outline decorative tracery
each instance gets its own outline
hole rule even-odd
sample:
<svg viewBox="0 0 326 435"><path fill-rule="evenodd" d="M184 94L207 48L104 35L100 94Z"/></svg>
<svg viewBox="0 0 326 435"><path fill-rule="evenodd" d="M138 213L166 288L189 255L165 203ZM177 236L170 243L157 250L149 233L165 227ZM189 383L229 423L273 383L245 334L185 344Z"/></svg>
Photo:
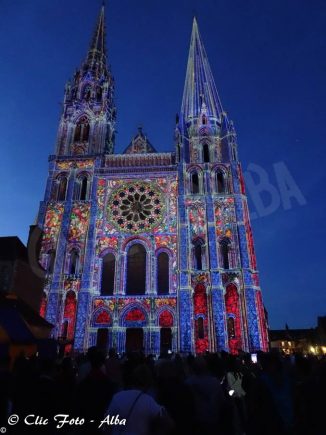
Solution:
<svg viewBox="0 0 326 435"><path fill-rule="evenodd" d="M159 190L150 183L138 182L126 184L114 191L109 200L109 215L110 219L119 230L137 233L145 232L150 230L159 224L163 217L164 204L162 196Z"/></svg>
<svg viewBox="0 0 326 435"><path fill-rule="evenodd" d="M165 310L163 311L162 311L159 317L159 326L162 327L172 327L173 325L173 317L169 310Z"/></svg>

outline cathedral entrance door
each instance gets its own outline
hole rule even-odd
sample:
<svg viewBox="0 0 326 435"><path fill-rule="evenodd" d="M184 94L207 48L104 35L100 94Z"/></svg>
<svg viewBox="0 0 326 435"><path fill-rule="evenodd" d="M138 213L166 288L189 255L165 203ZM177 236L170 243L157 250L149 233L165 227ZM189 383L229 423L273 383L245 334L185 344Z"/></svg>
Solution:
<svg viewBox="0 0 326 435"><path fill-rule="evenodd" d="M97 332L97 337L96 346L101 349L106 351L107 350L108 340L108 328L99 328Z"/></svg>
<svg viewBox="0 0 326 435"><path fill-rule="evenodd" d="M127 328L126 333L126 351L129 352L139 352L143 350L143 329L141 328Z"/></svg>
<svg viewBox="0 0 326 435"><path fill-rule="evenodd" d="M163 327L162 327L160 331L160 352L162 353L167 352L167 351L172 349L172 332L171 328Z"/></svg>

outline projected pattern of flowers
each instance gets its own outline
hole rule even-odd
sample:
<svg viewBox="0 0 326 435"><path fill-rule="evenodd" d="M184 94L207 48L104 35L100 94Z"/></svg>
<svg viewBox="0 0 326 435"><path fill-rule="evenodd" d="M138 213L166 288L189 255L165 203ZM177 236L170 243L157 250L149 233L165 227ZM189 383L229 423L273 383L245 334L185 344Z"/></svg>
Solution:
<svg viewBox="0 0 326 435"><path fill-rule="evenodd" d="M163 217L164 206L161 193L158 189L149 183L141 182L127 183L120 187L112 193L109 202L109 217L118 229L129 232L138 233L149 231L160 223Z"/></svg>

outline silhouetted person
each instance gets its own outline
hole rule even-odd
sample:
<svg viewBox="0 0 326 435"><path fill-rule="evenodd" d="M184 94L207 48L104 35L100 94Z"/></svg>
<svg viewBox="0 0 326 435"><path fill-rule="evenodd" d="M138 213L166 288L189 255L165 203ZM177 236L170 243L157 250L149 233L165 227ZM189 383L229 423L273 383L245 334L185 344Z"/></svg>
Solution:
<svg viewBox="0 0 326 435"><path fill-rule="evenodd" d="M78 415L85 418L86 421L94 420L96 424L92 423L86 424L82 427L82 433L97 433L94 427L98 427L99 422L104 418L108 403L110 402L115 391L115 386L108 378L105 372L105 356L103 352L92 346L88 351L87 355L91 365L91 369L89 373L85 378L78 386L77 391L77 403Z"/></svg>

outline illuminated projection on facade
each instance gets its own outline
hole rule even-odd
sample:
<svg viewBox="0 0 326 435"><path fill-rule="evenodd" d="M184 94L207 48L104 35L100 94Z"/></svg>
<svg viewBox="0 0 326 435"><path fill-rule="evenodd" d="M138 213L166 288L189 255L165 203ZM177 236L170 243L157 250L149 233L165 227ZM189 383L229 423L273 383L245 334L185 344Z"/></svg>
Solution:
<svg viewBox="0 0 326 435"><path fill-rule="evenodd" d="M163 351L197 352L225 350L236 354L239 350L252 351L267 349L266 325L244 185L237 150L235 130L222 108L195 19L193 24L185 84L181 109L175 128L175 152L159 153L140 128L123 154L114 154L116 109L114 103L114 82L106 59L104 13L102 7L90 48L80 68L66 85L55 155L51 156L46 192L38 216L38 224L43 230L41 261L48 273L40 313L55 326L54 337L59 338L70 348L82 351L95 344L105 348L114 347L120 352L136 350L157 354Z"/></svg>

